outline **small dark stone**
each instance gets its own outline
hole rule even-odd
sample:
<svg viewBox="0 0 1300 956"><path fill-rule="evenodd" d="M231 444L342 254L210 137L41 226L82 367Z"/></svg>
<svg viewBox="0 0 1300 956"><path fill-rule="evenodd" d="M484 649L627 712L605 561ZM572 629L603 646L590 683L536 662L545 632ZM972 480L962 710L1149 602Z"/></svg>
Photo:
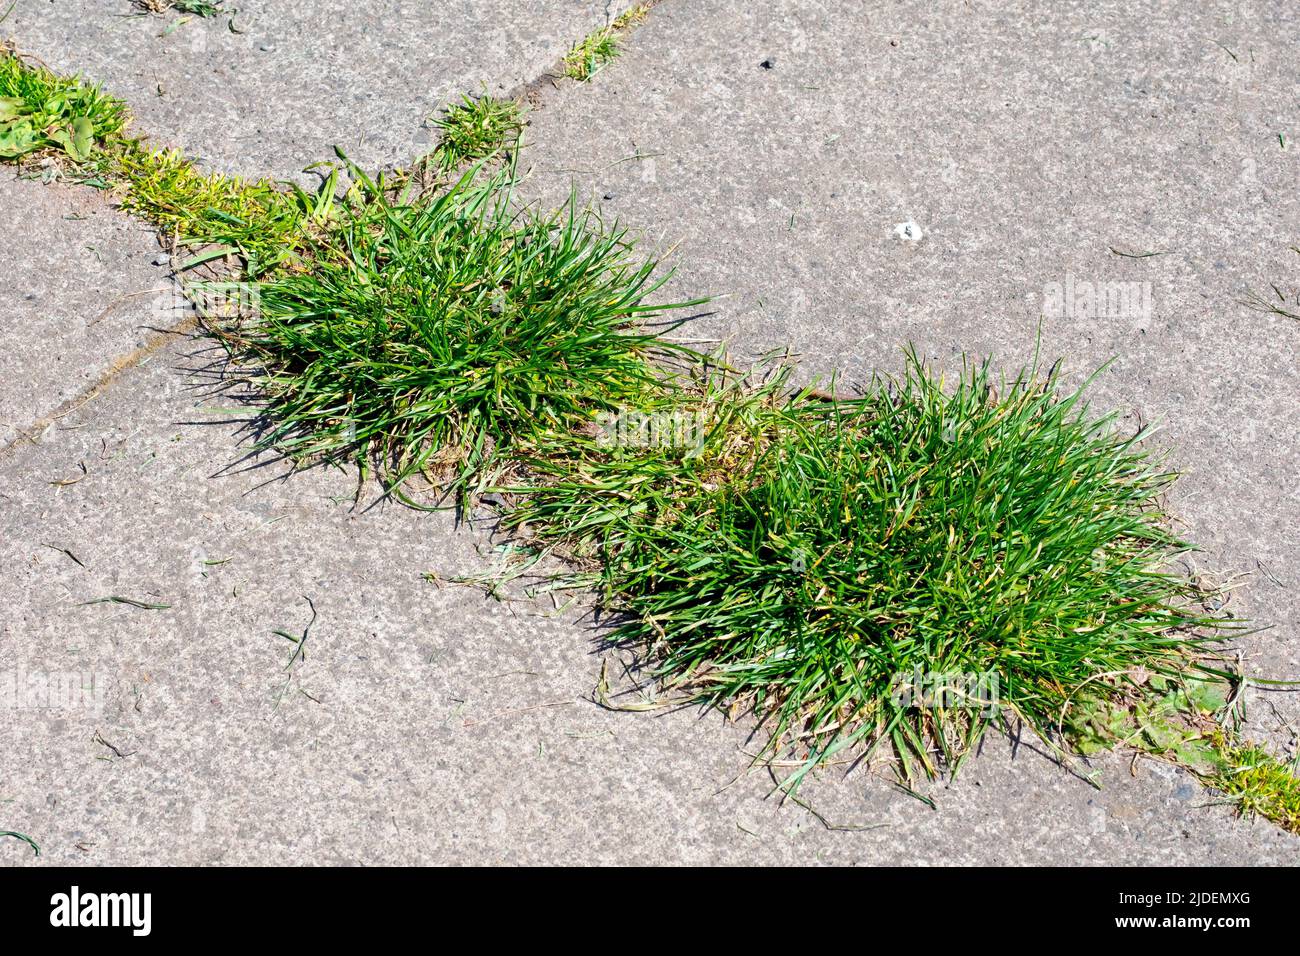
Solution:
<svg viewBox="0 0 1300 956"><path fill-rule="evenodd" d="M775 65L775 59L769 57L760 63L761 68L768 70L774 69Z"/></svg>

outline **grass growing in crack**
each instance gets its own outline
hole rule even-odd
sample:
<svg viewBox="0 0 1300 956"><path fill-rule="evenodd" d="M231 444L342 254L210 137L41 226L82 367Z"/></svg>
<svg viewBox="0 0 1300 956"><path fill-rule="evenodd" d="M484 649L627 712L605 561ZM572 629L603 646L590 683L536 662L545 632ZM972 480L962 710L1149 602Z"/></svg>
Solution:
<svg viewBox="0 0 1300 956"><path fill-rule="evenodd" d="M79 79L59 76L42 67L28 64L12 53L0 49L0 159L15 159L44 150L58 150L78 164L89 160L98 142L121 131L126 121L125 107L119 100L102 93L97 86L85 83Z"/></svg>
<svg viewBox="0 0 1300 956"><path fill-rule="evenodd" d="M125 142L106 161L113 178L126 183L122 207L154 224L183 246L206 248L204 258L236 253L246 261L245 276L254 279L285 263L303 248L312 233L325 228L334 214L334 191L338 176L328 176L319 194L313 197L296 185L285 188L264 180L253 181L200 170L176 150L152 150L137 140Z"/></svg>
<svg viewBox="0 0 1300 956"><path fill-rule="evenodd" d="M461 102L450 105L436 124L442 139L433 153L434 162L444 170L456 169L464 164L477 162L497 156L517 142L523 128L523 112L519 102L512 100L502 100L486 95L476 99L464 94Z"/></svg>
<svg viewBox="0 0 1300 956"><path fill-rule="evenodd" d="M305 457L377 459L391 488L419 471L467 492L522 462L534 477L506 525L567 550L629 615L617 637L653 648L665 684L708 704L752 705L770 730L769 757L791 752L805 760L790 788L813 766L885 743L927 772L956 767L996 714L982 700L927 698L916 680L992 674L1003 710L1081 750L1124 743L1190 768L1237 805L1300 833L1300 791L1294 767L1208 723L1206 646L1225 622L1196 609L1197 589L1169 572L1169 561L1187 546L1164 531L1156 501L1168 480L1136 445L1088 418L1079 394L1059 394L1056 379L993 384L987 368L975 369L946 391L913 359L902 382L877 382L861 401L831 401L811 391L788 395L784 370L757 385L707 362L676 375L655 359L699 359L642 329L660 282L653 261L637 259L625 236L572 207L545 218L512 207L513 169L479 182L482 165L519 133L517 106L468 98L444 116L440 164L479 163L443 195L412 198L351 168L356 185L340 198L335 170L314 196L294 186L203 173L182 156L121 137L126 111L95 88L24 64L0 49L0 157L54 150L98 168L124 191L124 205L206 256L239 255L247 278L264 277L261 315L220 331L230 345L259 363L278 423L268 441ZM686 415L700 426L697 442L609 444L604 414L630 412L653 421ZM618 35L646 11L640 7L578 44L565 60L568 75L585 80L618 53ZM1292 317L1286 296L1259 305ZM99 602L165 607L114 596Z"/></svg>
<svg viewBox="0 0 1300 956"><path fill-rule="evenodd" d="M648 358L669 347L638 327L638 320L669 306L651 307L644 302L665 280L654 261L639 259L623 231L607 229L573 204L546 217L513 205L513 169L480 179L478 166L441 194L391 197L388 188L352 167L366 199L349 207L310 272L282 274L260 284L260 316L229 335L231 345L266 371L258 380L268 396L275 424L265 441L295 456L375 462L390 490L418 472L466 491L506 456L552 432L567 432L594 410L635 402L663 386Z"/></svg>
<svg viewBox="0 0 1300 956"><path fill-rule="evenodd" d="M571 79L581 82L587 81L601 69L620 55L621 51L620 45L627 31L645 18L650 10L649 4L639 4L617 17L607 26L593 32L575 43L563 59L564 75Z"/></svg>
<svg viewBox="0 0 1300 956"><path fill-rule="evenodd" d="M1189 770L1207 786L1221 792L1241 816L1261 816L1294 833L1300 833L1300 755L1284 762L1259 745L1241 739L1236 729L1239 699L1233 689L1240 681L1203 676L1168 679L1158 674L1137 674L1123 697L1087 700L1072 709L1065 722L1065 731L1085 755L1122 746Z"/></svg>
<svg viewBox="0 0 1300 956"><path fill-rule="evenodd" d="M1050 741L1070 708L1092 699L1123 698L1137 672L1183 673L1222 622L1196 607L1200 593L1170 570L1170 561L1188 547L1164 530L1157 499L1171 479L1138 446L1138 436L1117 436L1112 418L1090 419L1080 392L1062 393L1055 375L996 383L987 366L967 370L949 391L911 355L903 378L877 382L862 400L825 402L805 393L782 405L754 405L743 428L716 428L691 458L659 467L660 481L610 455L590 461L576 478L539 490L520 515L589 546L601 560L604 586L630 615L615 638L654 649L664 684L710 705L751 706L772 734L765 754L805 760L790 786L818 763L888 742L901 757L903 771L954 769L998 714L1015 714ZM980 674L996 688L998 706L960 696L963 678Z"/></svg>
<svg viewBox="0 0 1300 956"><path fill-rule="evenodd" d="M1257 815L1274 822L1293 833L1300 834L1300 779L1297 775L1297 762L1279 760L1262 747L1248 743L1237 743L1221 738L1217 742L1219 765L1213 773L1203 777L1209 785L1222 792L1242 815Z"/></svg>
<svg viewBox="0 0 1300 956"><path fill-rule="evenodd" d="M577 42L564 57L565 77L584 83L620 54L618 35L612 27L605 27L588 35Z"/></svg>
<svg viewBox="0 0 1300 956"><path fill-rule="evenodd" d="M623 32L642 22L649 13L651 8L650 4L638 4L613 19L611 26L615 31Z"/></svg>

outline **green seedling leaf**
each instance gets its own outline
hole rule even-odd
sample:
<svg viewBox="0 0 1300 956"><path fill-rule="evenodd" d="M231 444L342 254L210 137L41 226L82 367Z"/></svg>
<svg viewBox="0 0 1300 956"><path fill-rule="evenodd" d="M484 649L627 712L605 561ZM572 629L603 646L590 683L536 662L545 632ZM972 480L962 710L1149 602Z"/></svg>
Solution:
<svg viewBox="0 0 1300 956"><path fill-rule="evenodd" d="M73 147L70 129L66 128L60 128L47 133L48 139L66 151L70 152Z"/></svg>
<svg viewBox="0 0 1300 956"><path fill-rule="evenodd" d="M33 151L39 147L39 138L29 122L25 120L18 120L0 128L0 158L17 158Z"/></svg>
<svg viewBox="0 0 1300 956"><path fill-rule="evenodd" d="M24 109L24 101L18 98L12 97L0 97L0 123L8 122L23 114Z"/></svg>
<svg viewBox="0 0 1300 956"><path fill-rule="evenodd" d="M1223 709L1227 704L1230 689L1226 683L1215 681L1190 681L1187 686L1186 695L1190 704L1204 713L1213 714Z"/></svg>
<svg viewBox="0 0 1300 956"><path fill-rule="evenodd" d="M89 159L94 145L94 127L92 122L87 118L83 116L74 119L72 123L72 148L69 152L73 159L78 162L83 162Z"/></svg>
<svg viewBox="0 0 1300 956"><path fill-rule="evenodd" d="M50 140L61 147L74 162L81 163L89 159L94 140L93 125L85 117L77 117L73 122L48 134Z"/></svg>

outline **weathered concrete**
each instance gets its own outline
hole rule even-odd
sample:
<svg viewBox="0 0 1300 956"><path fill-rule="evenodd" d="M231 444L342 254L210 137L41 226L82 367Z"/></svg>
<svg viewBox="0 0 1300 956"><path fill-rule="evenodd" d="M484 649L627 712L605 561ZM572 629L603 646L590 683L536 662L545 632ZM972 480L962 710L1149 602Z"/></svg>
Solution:
<svg viewBox="0 0 1300 956"><path fill-rule="evenodd" d="M0 284L0 448L10 444L70 401L82 395L127 356L150 343L158 326L168 327L185 317L175 306L167 262L153 233L137 221L115 211L94 190L19 180L9 168L0 169L0 223L4 224L3 280Z"/></svg>
<svg viewBox="0 0 1300 956"><path fill-rule="evenodd" d="M992 738L954 784L929 788L936 812L877 777L820 775L800 794L832 823L884 827L828 831L805 809L767 799L768 777L744 774L745 732L693 714L611 713L585 701L601 671L591 622L536 601L501 604L421 578L481 570L493 561L483 531L454 531L448 519L394 507L352 511L349 476L317 471L279 481L276 465L218 475L239 453L234 399L202 396L200 343L178 339L43 434L0 455L0 680L23 678L22 697L0 695L0 827L31 834L44 853L0 839L0 863L824 862L829 863L1293 863L1300 841L1267 824L1237 820L1184 774L1146 761L1100 760L1105 789L1096 791L1034 751ZM1295 326L1236 305L1246 289L1296 285L1296 153L1270 136L1296 133L1294 82L1280 45L1296 23L1282 3L1167 8L1152 4L1035 8L907 3L864 15L858 5L669 1L589 86L561 86L533 118L535 192L556 199L572 182L653 238L683 239L679 293L732 292L698 328L752 353L790 343L813 371L895 369L904 341L950 366L960 351L1027 359L1051 282L1151 281L1152 313L1043 321L1044 353L1065 355L1076 375L1112 354L1119 358L1097 385L1097 403L1164 419L1174 464L1192 471L1170 499L1206 552L1203 567L1257 572L1235 599L1245 614L1278 627L1245 643L1256 672L1297 675L1298 564L1286 536L1297 523ZM255 75L302 85L288 61L213 92L188 104L155 106L204 125L188 146L247 172L291 172L334 136L274 128L250 145L221 142L224 107L279 109ZM383 136L364 162L410 157L401 138L428 106L396 80L363 111L336 117L334 129ZM189 23L170 38L97 52L68 39L59 68L116 69L143 91L143 51L214 24ZM319 612L302 660L284 670L294 646L273 632L301 633L310 597ZM1253 729L1285 745L1272 711L1252 693ZM70 674L91 692L72 701L48 688ZM59 2L41 29L72 31L72 14ZM36 45L31 2L23 0L20 40ZM5 268L25 270L36 252L19 245ZM86 602L115 595L169 608ZM923 233L916 243L893 233L909 220ZM65 250L46 271L66 283ZM1110 248L1165 255L1125 260ZM31 388L55 387L38 367Z"/></svg>
<svg viewBox="0 0 1300 956"><path fill-rule="evenodd" d="M629 5L625 0L440 0L436 3L377 0L242 0L225 6L239 11L235 17L193 18L132 16L130 0L21 0L1 30L58 71L84 73L130 103L140 129L219 168L252 176L294 176L310 163L331 158L336 144L365 167L404 163L430 148L429 116L463 93L504 92L538 78L578 39L604 23Z"/></svg>
<svg viewBox="0 0 1300 956"><path fill-rule="evenodd" d="M584 88L557 89L531 126L534 191L558 202L571 186L665 247L678 242L676 295L724 294L693 334L729 338L742 354L791 346L808 374L844 373L850 382L899 367L906 342L950 371L960 369L960 353L995 357L1010 370L1031 359L1040 322L1047 363L1061 356L1075 381L1113 357L1093 390L1095 408L1121 410L1131 423L1163 421L1158 441L1185 476L1170 495L1170 509L1204 550L1196 565L1222 582L1244 573L1231 607L1270 629L1241 642L1250 674L1300 679L1300 559L1291 529L1300 527L1300 324L1241 305L1249 291L1300 290L1300 185L1300 114L1293 49L1300 13L1293 3L983 3L786 3L665 3L635 35L624 56ZM1150 308L1093 316L1083 299L1082 285L1150 282ZM1300 694L1253 692L1254 730L1284 747L1295 743L1271 703L1300 727ZM1044 318L1070 283L1080 315ZM915 242L896 233L907 222L920 227ZM1163 254L1138 260L1112 251Z"/></svg>
<svg viewBox="0 0 1300 956"><path fill-rule="evenodd" d="M1101 762L1106 789L1096 792L1024 745L1013 760L1005 742L992 739L956 785L932 789L939 811L898 793L885 778L823 776L801 793L832 825L886 825L864 832L829 831L804 809L766 799L767 775L745 774L743 732L691 714L611 713L586 700L601 674L596 631L573 610L556 617L549 602L497 603L466 588L423 581L425 570L447 577L491 565L483 532L455 532L449 520L396 507L351 511L352 479L338 472L311 472L280 481L274 465L213 477L238 456L233 398L202 398L200 343L179 340L151 362L130 371L38 445L23 444L0 462L1 676L27 689L0 709L0 827L30 834L43 848L39 861L18 841L0 841L3 863L264 863L593 862L1062 863L1281 862L1294 858L1300 842L1270 826L1236 820L1182 774L1149 763ZM285 671L294 646L273 631L300 634L310 619L307 596L319 612L301 660ZM56 691L66 674L89 691L72 699ZM168 608L86 602L113 595ZM52 485L85 463L85 478L73 485Z"/></svg>

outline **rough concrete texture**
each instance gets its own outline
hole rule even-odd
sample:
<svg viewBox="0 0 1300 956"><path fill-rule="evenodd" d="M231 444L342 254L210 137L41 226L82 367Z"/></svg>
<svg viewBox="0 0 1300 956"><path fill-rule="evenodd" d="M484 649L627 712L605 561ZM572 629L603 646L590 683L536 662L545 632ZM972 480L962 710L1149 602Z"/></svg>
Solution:
<svg viewBox="0 0 1300 956"><path fill-rule="evenodd" d="M233 13L206 19L178 15L140 16L130 0L20 0L2 30L57 71L85 73L131 104L140 130L224 170L254 176L294 177L309 163L333 158L336 144L365 167L404 163L428 149L432 135L428 118L463 93L502 93L540 77L577 40L629 6L624 0L444 0L434 3L379 0L242 0L224 4Z"/></svg>
<svg viewBox="0 0 1300 956"><path fill-rule="evenodd" d="M788 346L802 355L805 374L844 373L844 385L901 368L901 350L908 342L946 371L960 371L960 354L995 357L1009 372L1031 360L1040 323L1045 364L1061 357L1073 382L1114 358L1091 392L1097 410L1120 410L1132 424L1162 422L1156 441L1184 475L1168 500L1186 535L1205 549L1195 564L1209 579L1240 584L1229 607L1270 629L1240 642L1249 674L1300 679L1300 562L1292 529L1300 526L1300 323L1243 306L1249 292L1300 291L1300 114L1294 53L1300 10L1294 3L894 3L785 3L665 3L635 35L626 53L585 88L563 87L532 120L534 192L558 202L571 186L664 248L677 244L675 295L724 294L694 327L696 337L728 337L743 355ZM1300 717L1298 694L1252 692L1253 732L1291 747ZM1136 284L1130 308L1093 309L1082 290L1117 282ZM1056 310L1054 298L1073 290L1073 308ZM912 222L920 238L897 234Z"/></svg>
<svg viewBox="0 0 1300 956"><path fill-rule="evenodd" d="M1106 788L1097 792L1025 745L1013 759L1006 741L992 740L955 785L931 788L938 811L897 792L884 777L818 778L800 794L834 826L877 826L861 831L828 830L806 809L764 798L771 784L764 773L745 774L744 733L693 713L612 713L586 700L600 676L599 633L573 609L557 616L548 601L498 603L468 588L428 583L421 572L450 576L492 565L485 532L455 531L448 519L396 507L353 511L353 480L338 472L309 472L284 480L274 464L213 477L238 458L237 401L203 396L211 350L187 338L122 376L95 403L70 416L39 445L23 445L0 463L0 601L6 672L16 673L27 691L0 723L0 827L30 834L43 848L39 861L18 841L0 841L4 863L751 863L996 863L1282 862L1293 858L1300 841L1266 824L1237 821L1183 774L1149 763L1101 762ZM300 634L312 617L304 595L318 610L301 660L285 671L295 646L273 631ZM152 610L91 600L112 595L170 607ZM85 463L87 476L73 486L50 484Z"/></svg>
<svg viewBox="0 0 1300 956"><path fill-rule="evenodd" d="M141 223L116 211L93 190L18 179L9 168L0 170L0 223L4 224L3 282L0 286L0 448L10 444L94 386L121 358L149 344L158 325L174 323L181 314L162 314L158 303L173 304L166 256L162 256L155 234Z"/></svg>
<svg viewBox="0 0 1300 956"><path fill-rule="evenodd" d="M769 777L744 771L752 741L714 716L607 712L586 700L600 675L599 629L573 609L557 615L544 600L501 603L421 577L481 571L494 562L487 533L399 507L352 510L350 476L318 470L282 480L280 466L222 471L241 455L238 401L208 394L201 343L173 336L168 347L30 441L0 454L0 678L23 684L0 711L0 826L34 836L44 853L0 839L3 864L457 862L1236 864L1294 862L1300 841L1265 823L1238 820L1185 774L1146 760L1102 759L1097 791L1026 744L991 737L956 782L926 787L938 810L897 792L886 774L818 775L800 794L826 819L768 797ZM1294 288L1300 271L1287 247L1300 236L1295 161L1295 85L1281 46L1297 25L1289 4L1123 5L898 4L864 14L859 5L667 1L593 83L550 90L532 122L534 191L556 199L571 183L656 240L680 241L678 293L731 292L697 328L751 354L789 343L812 371L894 369L905 341L952 369L960 351L1025 361L1053 282L1151 282L1151 310L1042 320L1045 354L1065 356L1075 377L1113 354L1118 360L1096 385L1097 404L1164 419L1173 463L1191 472L1170 498L1209 571L1252 571L1233 604L1274 629L1243 642L1253 672L1296 675L1299 567L1287 537L1297 522L1295 325L1238 306L1247 289ZM290 172L341 131L376 142L371 163L408 152L400 138L437 99L404 83L466 85L445 62L423 77L380 65L364 108L269 98L310 73L289 62L254 69L252 33L219 43L252 43L226 87L194 82L160 132L207 129L186 144L252 172ZM140 52L213 24L188 24L167 40L126 32L135 53L66 40L56 65L117 74L147 92ZM274 125L236 146L217 135L230 117L339 107L346 107L324 134ZM386 48L338 18L314 49ZM1251 692L1252 729L1283 746L1287 736L1261 693ZM53 3L43 36L72 35L73 16ZM319 611L300 661L284 669L309 616L308 596ZM508 61L465 34L474 65ZM87 602L114 595L168 608ZM117 31L156 31L156 22L124 21ZM917 241L894 234L907 221L920 227ZM1164 255L1129 260L1109 248Z"/></svg>

